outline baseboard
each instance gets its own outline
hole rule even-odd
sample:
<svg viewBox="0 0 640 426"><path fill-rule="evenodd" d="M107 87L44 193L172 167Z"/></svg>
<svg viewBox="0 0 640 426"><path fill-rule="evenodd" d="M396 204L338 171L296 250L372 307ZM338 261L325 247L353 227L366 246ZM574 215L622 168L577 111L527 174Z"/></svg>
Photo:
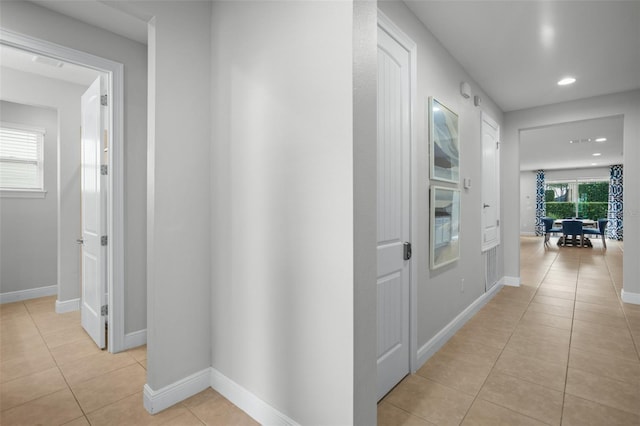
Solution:
<svg viewBox="0 0 640 426"><path fill-rule="evenodd" d="M519 277L513 277L505 276L498 282L501 284L505 286L519 287L521 284L521 278Z"/></svg>
<svg viewBox="0 0 640 426"><path fill-rule="evenodd" d="M48 286L24 290L14 291L12 292L0 293L0 304L15 302L43 297L57 295L57 285L51 285L53 286Z"/></svg>
<svg viewBox="0 0 640 426"><path fill-rule="evenodd" d="M60 314L70 312L76 311L80 310L80 298L76 298L78 299L73 299L65 301L56 300L55 309L56 313Z"/></svg>
<svg viewBox="0 0 640 426"><path fill-rule="evenodd" d="M246 389L236 383L215 369L211 367L211 387L222 395L235 405L244 411L260 424L274 426L279 425L286 426L290 425L295 426L299 424L287 416L268 404Z"/></svg>
<svg viewBox="0 0 640 426"><path fill-rule="evenodd" d="M166 386L158 390L154 390L146 383L143 392L143 405L150 414L155 414L180 402L210 387L217 391L232 403L244 411L255 420L261 424L277 426L299 426L299 424L265 402L212 367L209 367L172 384Z"/></svg>
<svg viewBox="0 0 640 426"><path fill-rule="evenodd" d="M155 414L180 402L210 387L211 376L209 367L183 379L157 390L153 390L148 384L145 384L143 392L143 404L145 409L151 414Z"/></svg>
<svg viewBox="0 0 640 426"><path fill-rule="evenodd" d="M532 237L537 236L535 232L523 231L521 231L520 234L521 236L525 236Z"/></svg>
<svg viewBox="0 0 640 426"><path fill-rule="evenodd" d="M147 344L147 329L141 330L125 334L123 346L123 350L125 350L133 348Z"/></svg>
<svg viewBox="0 0 640 426"><path fill-rule="evenodd" d="M621 291L621 298L624 303L626 303L640 305L640 294L638 293L625 292L624 288Z"/></svg>
<svg viewBox="0 0 640 426"><path fill-rule="evenodd" d="M492 299L503 286L503 279L502 279L472 303L449 323L424 345L418 351L417 357L418 369L434 354L469 320L489 301Z"/></svg>

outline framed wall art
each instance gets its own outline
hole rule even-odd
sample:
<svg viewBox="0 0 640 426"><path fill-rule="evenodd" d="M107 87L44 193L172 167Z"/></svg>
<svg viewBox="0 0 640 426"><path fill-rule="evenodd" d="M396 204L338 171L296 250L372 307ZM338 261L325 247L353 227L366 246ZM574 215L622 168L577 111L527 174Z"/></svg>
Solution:
<svg viewBox="0 0 640 426"><path fill-rule="evenodd" d="M431 237L430 252L430 263L431 269L435 269L456 261L459 257L460 249L459 237L460 229L460 193L459 189L436 186L431 186L430 233Z"/></svg>
<svg viewBox="0 0 640 426"><path fill-rule="evenodd" d="M430 176L432 180L437 180L459 184L459 162L460 158L458 132L458 115L431 96L429 102L430 166Z"/></svg>

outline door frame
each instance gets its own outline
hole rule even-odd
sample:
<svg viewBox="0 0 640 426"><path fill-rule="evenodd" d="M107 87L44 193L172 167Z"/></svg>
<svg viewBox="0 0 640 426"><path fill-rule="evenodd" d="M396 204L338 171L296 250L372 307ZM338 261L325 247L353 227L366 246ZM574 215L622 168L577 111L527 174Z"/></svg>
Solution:
<svg viewBox="0 0 640 426"><path fill-rule="evenodd" d="M108 130L108 156L109 172L107 176L108 199L107 204L107 233L109 241L107 247L107 285L109 294L107 319L109 324L108 343L108 352L115 353L125 349L124 317L124 220L123 187L123 157L124 81L123 64L106 59L84 52L9 30L0 28L0 43L23 50L55 58L60 60L100 71L107 75L108 83L108 106L111 119Z"/></svg>
<svg viewBox="0 0 640 426"><path fill-rule="evenodd" d="M409 361L410 373L415 373L419 367L417 355L418 346L417 333L417 260L416 253L420 255L417 242L417 204L414 200L417 200L417 138L415 112L416 108L415 100L417 96L417 45L391 20L378 8L377 13L377 26L383 30L402 46L409 53L409 69L410 73L409 86L410 97L409 101L410 139L410 164L406 165L410 168L410 198L409 203L410 225L410 236L413 249L412 259L409 269Z"/></svg>

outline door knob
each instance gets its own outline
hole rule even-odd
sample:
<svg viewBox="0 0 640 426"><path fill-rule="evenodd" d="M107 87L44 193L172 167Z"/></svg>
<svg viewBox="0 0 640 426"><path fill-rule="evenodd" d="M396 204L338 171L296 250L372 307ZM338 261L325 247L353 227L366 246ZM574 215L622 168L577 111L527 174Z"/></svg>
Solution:
<svg viewBox="0 0 640 426"><path fill-rule="evenodd" d="M77 244L82 245L84 242L85 241L81 238L77 239L76 240Z"/></svg>
<svg viewBox="0 0 640 426"><path fill-rule="evenodd" d="M491 206L487 204L483 204L483 208L486 208Z"/></svg>

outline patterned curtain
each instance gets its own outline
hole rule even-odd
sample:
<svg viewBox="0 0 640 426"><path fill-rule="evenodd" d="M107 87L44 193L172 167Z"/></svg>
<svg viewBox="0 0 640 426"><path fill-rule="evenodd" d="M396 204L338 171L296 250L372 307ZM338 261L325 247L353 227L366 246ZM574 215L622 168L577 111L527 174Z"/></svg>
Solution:
<svg viewBox="0 0 640 426"><path fill-rule="evenodd" d="M536 215L535 234L539 236L544 234L544 224L542 218L546 215L545 192L545 174L543 170L538 170L536 174Z"/></svg>
<svg viewBox="0 0 640 426"><path fill-rule="evenodd" d="M608 213L607 238L623 241L623 165L613 165L610 169L609 195L608 206Z"/></svg>

